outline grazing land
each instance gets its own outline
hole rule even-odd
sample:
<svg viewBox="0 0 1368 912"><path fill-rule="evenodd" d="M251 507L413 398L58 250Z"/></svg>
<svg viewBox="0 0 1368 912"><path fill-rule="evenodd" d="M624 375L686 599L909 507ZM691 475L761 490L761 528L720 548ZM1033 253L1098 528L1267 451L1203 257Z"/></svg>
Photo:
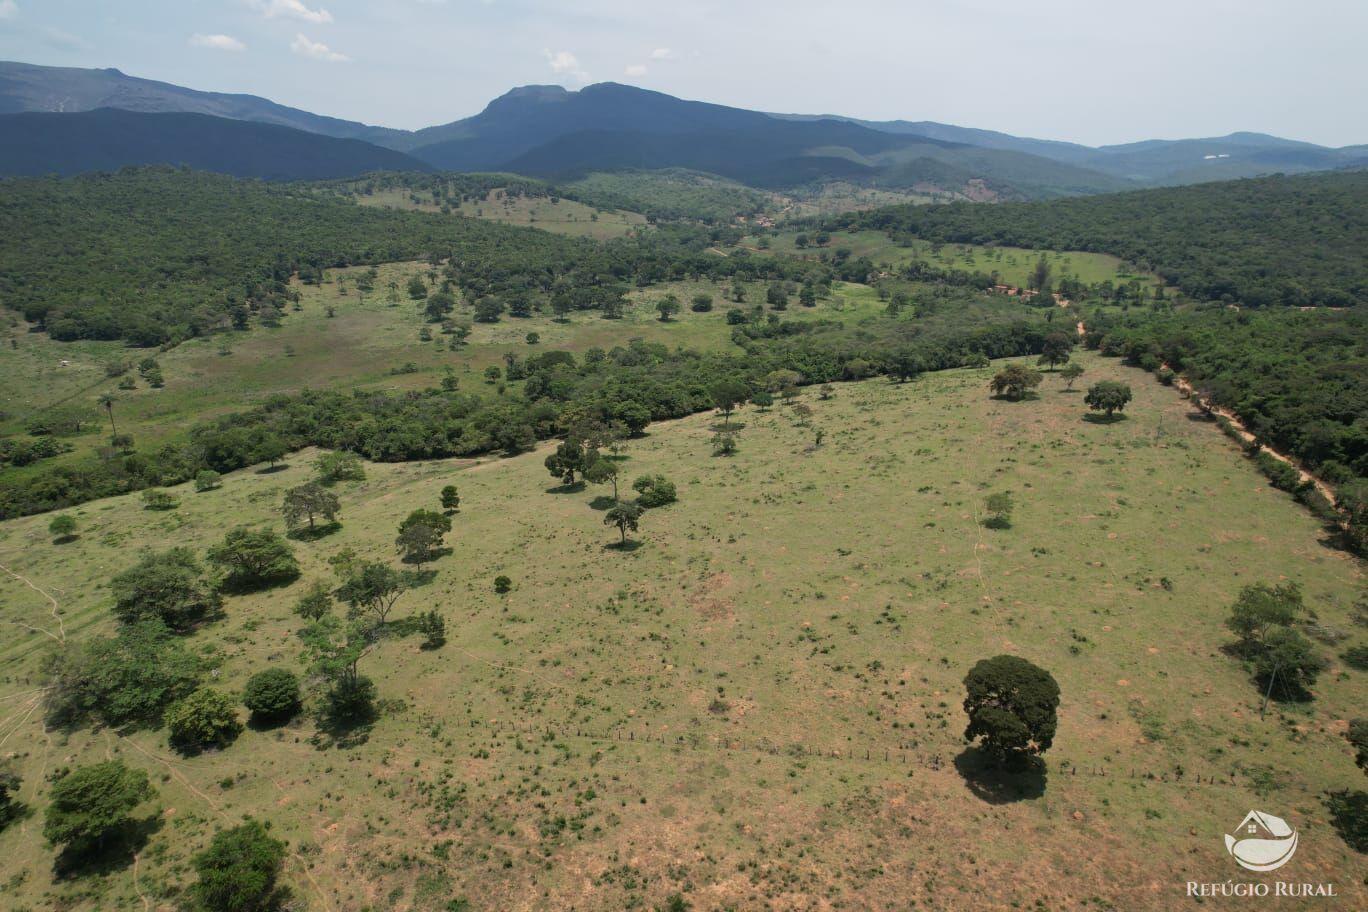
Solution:
<svg viewBox="0 0 1368 912"><path fill-rule="evenodd" d="M366 465L365 481L339 483L341 529L294 546L303 574L289 586L227 598L225 617L187 636L187 645L217 663L214 686L236 692L251 674L273 666L303 671L294 600L345 547L375 558L392 552L396 523L455 483L462 496L446 555L427 566L436 575L400 597L388 633L361 662L378 687L380 717L338 743L307 715L282 728L244 731L227 749L182 758L158 730L43 730L38 665L49 646L113 630L107 581L148 549L187 545L202 553L235 524L279 529L282 491L309 478L312 450L289 455L284 470L233 472L212 492L178 487L179 509L151 511L134 495L74 507L80 537L53 545L43 515L0 523L0 618L11 628L0 655L0 749L13 753L35 811L48 773L113 757L147 771L158 790L155 827L133 861L75 880L55 881L36 815L0 832L0 897L7 908L173 908L194 876L185 864L215 829L253 815L290 843L284 878L303 904L320 909L653 909L678 892L698 909L1053 908L1173 909L1189 881L1228 881L1232 871L1221 840L1257 798L1300 829L1297 865L1267 879L1334 879L1347 907L1362 907L1368 866L1329 827L1322 793L1360 782L1341 731L1362 708L1363 673L1332 661L1308 703L1276 703L1260 721L1260 692L1225 647L1229 606L1244 584L1296 580L1319 624L1365 637L1349 616L1365 585L1359 564L1323 543L1324 530L1171 389L1115 361L1082 354L1087 380L1126 380L1135 393L1122 421L1095 422L1055 373L1021 403L988 397L989 368L940 371L903 385L879 379L802 392L800 404L739 410L736 456L711 456L718 414L654 424L623 453L622 475L662 474L678 485L679 502L647 511L625 551L601 518L608 488L561 486L541 465L551 446L513 458ZM974 661L1007 651L1049 668L1063 691L1059 730L1044 780L986 778L963 743L962 678ZM424 650L403 619L434 608L447 618L447 644ZM984 498L1006 490L1017 502L1007 529L986 523Z"/></svg>
<svg viewBox="0 0 1368 912"><path fill-rule="evenodd" d="M462 201L445 209L448 213L522 226L528 226L570 236L607 239L625 236L634 229L646 225L646 217L636 212L600 209L572 200L557 197L511 194L498 187L489 191L483 199ZM430 199L398 188L377 191L373 194L357 196L357 200L362 205L405 210L442 211L442 206Z"/></svg>

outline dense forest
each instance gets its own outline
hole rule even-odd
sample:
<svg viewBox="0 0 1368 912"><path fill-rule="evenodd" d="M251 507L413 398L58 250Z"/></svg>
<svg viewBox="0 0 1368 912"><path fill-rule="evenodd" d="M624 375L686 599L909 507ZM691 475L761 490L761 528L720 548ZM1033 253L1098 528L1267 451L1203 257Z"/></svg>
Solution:
<svg viewBox="0 0 1368 912"><path fill-rule="evenodd" d="M315 282L325 268L418 259L450 263L450 284L473 296L572 296L578 309L597 307L619 295L622 284L646 285L672 277L708 275L798 279L813 267L770 258L718 257L707 248L736 239L725 229L680 225L643 237L603 243L442 214L369 208L306 190L183 170L147 168L62 180L46 178L0 181L0 304L18 311L58 340L121 339L138 346L154 346L257 320L279 320L292 275ZM843 272L861 279L873 266L856 261L843 265ZM474 193L488 181L452 190L453 194Z"/></svg>
<svg viewBox="0 0 1368 912"><path fill-rule="evenodd" d="M1196 299L1256 306L1343 306L1368 302L1368 269L1364 269L1368 240L1368 170L1292 177L1274 177L1039 202L988 206L960 203L943 206L898 206L835 217L825 224L829 229L878 229L895 238L916 238L945 243L999 244L1041 249L1107 252L1155 272Z"/></svg>

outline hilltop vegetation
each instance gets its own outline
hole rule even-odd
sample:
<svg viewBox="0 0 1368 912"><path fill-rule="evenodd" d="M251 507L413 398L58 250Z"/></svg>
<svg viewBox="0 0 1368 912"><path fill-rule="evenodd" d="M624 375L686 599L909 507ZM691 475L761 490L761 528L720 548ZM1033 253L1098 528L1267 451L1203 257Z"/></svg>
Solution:
<svg viewBox="0 0 1368 912"><path fill-rule="evenodd" d="M1112 254L1158 274L1196 299L1237 303L1246 306L1344 306L1368 302L1368 273L1364 268L1364 251L1368 249L1368 170L1322 175L1264 178L1045 202L998 205L899 206L839 217L828 223L836 228L885 230L893 239L912 238L948 243L997 244L1044 249L1098 251Z"/></svg>

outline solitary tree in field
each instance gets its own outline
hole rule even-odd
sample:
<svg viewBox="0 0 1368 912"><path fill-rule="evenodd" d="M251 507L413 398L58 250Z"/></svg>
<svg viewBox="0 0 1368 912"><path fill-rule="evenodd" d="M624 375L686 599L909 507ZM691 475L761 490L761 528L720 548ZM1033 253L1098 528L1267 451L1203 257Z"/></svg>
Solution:
<svg viewBox="0 0 1368 912"><path fill-rule="evenodd" d="M440 496L440 502L443 509L453 513L459 511L460 499L457 487L454 485L447 485L442 488Z"/></svg>
<svg viewBox="0 0 1368 912"><path fill-rule="evenodd" d="M333 604L333 599L329 586L321 580L314 580L297 601L294 610L296 614L309 620L317 620L331 611Z"/></svg>
<svg viewBox="0 0 1368 912"><path fill-rule="evenodd" d="M49 842L79 853L101 848L106 840L128 827L131 813L137 806L154 797L156 793L144 771L130 768L121 761L111 760L96 765L77 768L58 779L51 788L43 831L44 836Z"/></svg>
<svg viewBox="0 0 1368 912"><path fill-rule="evenodd" d="M660 321L668 323L674 314L679 313L681 309L681 305L676 295L672 294L667 294L656 303L655 307L660 316L659 317Z"/></svg>
<svg viewBox="0 0 1368 912"><path fill-rule="evenodd" d="M235 739L243 727L238 718L234 700L220 691L209 688L201 688L169 706L164 718L172 745L184 752L191 753L210 747L223 747Z"/></svg>
<svg viewBox="0 0 1368 912"><path fill-rule="evenodd" d="M388 614L397 600L407 588L403 574L383 563L372 561L361 561L350 566L343 584L339 587L338 595L350 605L350 615L354 618L369 614L373 616L376 623L382 625L386 623Z"/></svg>
<svg viewBox="0 0 1368 912"><path fill-rule="evenodd" d="M451 530L451 520L444 513L420 509L412 512L400 524L395 545L405 561L421 565L431 559L442 546L444 535Z"/></svg>
<svg viewBox="0 0 1368 912"><path fill-rule="evenodd" d="M1075 342L1065 333L1052 333L1045 338L1038 363L1053 369L1058 365L1068 363Z"/></svg>
<svg viewBox="0 0 1368 912"><path fill-rule="evenodd" d="M731 413L739 406L745 403L751 394L749 388L745 383L735 380L723 380L713 385L709 391L714 404L724 415L724 427L728 426Z"/></svg>
<svg viewBox="0 0 1368 912"><path fill-rule="evenodd" d="M146 555L136 565L112 578L110 588L115 601L113 610L116 617L125 624L135 624L143 620L156 619L172 630L184 632L202 619L218 614L222 607L222 599L213 586L205 579L203 569L192 550L183 547Z"/></svg>
<svg viewBox="0 0 1368 912"><path fill-rule="evenodd" d="M329 523L335 523L340 510L340 503L337 496L317 482L309 482L303 485L286 490L282 510L287 526L292 529L297 528L306 521L309 531L316 530L316 520L320 515Z"/></svg>
<svg viewBox="0 0 1368 912"><path fill-rule="evenodd" d="M272 530L254 530L244 527L239 527L228 532L221 544L210 547L206 554L208 560L226 570L228 583L239 588L256 589L291 580L299 575L299 564L289 543Z"/></svg>
<svg viewBox="0 0 1368 912"><path fill-rule="evenodd" d="M281 898L277 890L277 882L286 855L286 843L271 837L265 827L254 819L240 825L216 833L209 847L192 858L192 865L200 878L192 889L201 906L211 912L262 912L279 907Z"/></svg>
<svg viewBox="0 0 1368 912"><path fill-rule="evenodd" d="M611 483L613 490L613 501L619 500L618 483L620 471L616 460L600 458L594 461L584 472L584 479L592 484L600 484Z"/></svg>
<svg viewBox="0 0 1368 912"><path fill-rule="evenodd" d="M969 740L982 739L982 748L1000 764L1018 765L1050 748L1056 731L1060 692L1057 682L1047 671L1022 658L1008 654L979 661L965 678L966 696L963 709L970 720L964 735Z"/></svg>
<svg viewBox="0 0 1368 912"><path fill-rule="evenodd" d="M993 493L986 499L985 506L991 517L987 524L994 528L1010 528L1010 520L1014 506L1014 502L1010 493L1005 492Z"/></svg>
<svg viewBox="0 0 1368 912"><path fill-rule="evenodd" d="M1041 383L1042 377L1039 372L1022 363L1012 363L1003 368L990 380L990 387L996 395L1005 395L1015 400L1020 400L1028 390L1033 389Z"/></svg>
<svg viewBox="0 0 1368 912"><path fill-rule="evenodd" d="M559 479L567 486L575 483L577 473L581 473L592 460L587 455L594 451L587 451L579 440L568 439L559 444L554 452L546 457L544 464L550 474Z"/></svg>
<svg viewBox="0 0 1368 912"><path fill-rule="evenodd" d="M887 368L889 375L901 382L905 382L916 379L925 369L924 363L919 355L912 349L904 348L892 353L887 362Z"/></svg>
<svg viewBox="0 0 1368 912"><path fill-rule="evenodd" d="M278 722L286 720L298 713L302 706L299 682L295 674L284 668L270 668L254 674L248 681L243 692L243 703L255 719L261 722Z"/></svg>
<svg viewBox="0 0 1368 912"><path fill-rule="evenodd" d="M76 536L77 524L75 518L67 514L57 514L51 521L48 528L49 532L54 538L55 543L64 543L73 540Z"/></svg>
<svg viewBox="0 0 1368 912"><path fill-rule="evenodd" d="M629 502L619 502L606 512L604 518L604 525L614 525L619 529L622 545L627 544L627 531L636 532L639 528L639 521L643 511L641 507Z"/></svg>
<svg viewBox="0 0 1368 912"><path fill-rule="evenodd" d="M1059 375L1066 381L1066 385L1068 389L1072 389L1073 384L1085 371L1082 365L1075 362L1070 362L1064 366Z"/></svg>
<svg viewBox="0 0 1368 912"><path fill-rule="evenodd" d="M1123 411L1126 405L1131 401L1132 395L1130 386L1116 381L1099 381L1088 390L1084 400L1090 409L1097 411L1104 411L1109 419L1114 413Z"/></svg>
<svg viewBox="0 0 1368 912"><path fill-rule="evenodd" d="M99 399L100 404L104 406L107 412L111 425L111 436L117 436L118 432L114 417L114 405L116 398L110 394L104 394Z"/></svg>

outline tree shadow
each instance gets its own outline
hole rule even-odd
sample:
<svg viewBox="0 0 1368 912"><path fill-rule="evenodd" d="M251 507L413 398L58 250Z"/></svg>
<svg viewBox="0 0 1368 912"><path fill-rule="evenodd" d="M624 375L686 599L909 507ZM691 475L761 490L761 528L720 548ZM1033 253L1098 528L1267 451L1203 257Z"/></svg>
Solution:
<svg viewBox="0 0 1368 912"><path fill-rule="evenodd" d="M302 707L297 707L289 712L266 716L256 713L250 713L246 727L254 732L261 733L289 727L298 728L297 724Z"/></svg>
<svg viewBox="0 0 1368 912"><path fill-rule="evenodd" d="M1028 391L1018 395L1014 395L1007 393L1000 393L992 395L990 398L996 401L1007 402L1015 404L1025 402L1037 400L1040 398L1038 393Z"/></svg>
<svg viewBox="0 0 1368 912"><path fill-rule="evenodd" d="M1122 413L1116 413L1109 416L1108 415L1089 412L1083 415L1083 420L1091 424L1108 425L1128 420L1128 416Z"/></svg>
<svg viewBox="0 0 1368 912"><path fill-rule="evenodd" d="M264 577L243 577L238 574L232 574L223 579L219 587L221 592L231 595L241 595L254 593L289 585L298 579L301 574L296 568L293 572L276 574Z"/></svg>
<svg viewBox="0 0 1368 912"><path fill-rule="evenodd" d="M264 475L274 474L285 470L289 468L288 464L284 463L279 463L274 465L270 465L260 469L256 470L255 474Z"/></svg>
<svg viewBox="0 0 1368 912"><path fill-rule="evenodd" d="M733 420L728 423L716 423L709 425L709 430L718 433L738 433L746 428L746 423L737 420Z"/></svg>
<svg viewBox="0 0 1368 912"><path fill-rule="evenodd" d="M334 534L342 528L341 521L334 521L329 523L316 525L312 527L304 527L287 532L287 538L297 541L306 542L315 541Z"/></svg>
<svg viewBox="0 0 1368 912"><path fill-rule="evenodd" d="M614 498L608 495L599 495L589 502L590 508L599 511L605 511L612 508L618 501Z"/></svg>
<svg viewBox="0 0 1368 912"><path fill-rule="evenodd" d="M1044 794L1047 777L1046 765L1040 757L1027 757L1016 767L999 765L987 752L976 746L970 746L954 758L954 765L972 794L987 803L997 805L1038 798Z"/></svg>
<svg viewBox="0 0 1368 912"><path fill-rule="evenodd" d="M1008 530L1012 528L1012 524L1009 518L998 516L990 516L982 521L982 525L988 528L996 530Z"/></svg>
<svg viewBox="0 0 1368 912"><path fill-rule="evenodd" d="M630 539L626 541L612 542L604 545L604 550L610 550L631 553L642 547L643 541Z"/></svg>
<svg viewBox="0 0 1368 912"><path fill-rule="evenodd" d="M586 485L582 478L573 483L556 485L544 490L546 494L568 494L577 493L583 491Z"/></svg>
<svg viewBox="0 0 1368 912"><path fill-rule="evenodd" d="M404 582L410 588L419 588L430 584L435 578L438 572L434 569L419 569L404 571ZM443 549L448 554L452 553L452 548Z"/></svg>
<svg viewBox="0 0 1368 912"><path fill-rule="evenodd" d="M406 555L401 559L402 563L419 566L420 567L424 564L430 563L442 557L449 556L455 552L452 547L441 547L430 550L420 557L416 556ZM425 573L430 572L435 573L435 571L416 571Z"/></svg>
<svg viewBox="0 0 1368 912"><path fill-rule="evenodd" d="M107 876L129 868L133 864L134 858L163 826L164 818L159 814L147 818L131 821L118 832L107 837L102 847L68 846L59 853L53 863L54 879L60 881L73 880L93 875Z"/></svg>
<svg viewBox="0 0 1368 912"><path fill-rule="evenodd" d="M368 741L380 713L373 701L365 706L349 713L344 714L333 711L326 704L317 715L318 732L310 739L315 748L320 751L333 748L348 749L361 746Z"/></svg>
<svg viewBox="0 0 1368 912"><path fill-rule="evenodd" d="M80 538L79 534L73 534L65 535L54 538L52 542L55 545L64 545L74 542Z"/></svg>
<svg viewBox="0 0 1368 912"><path fill-rule="evenodd" d="M412 615L387 622L377 633L379 638L404 637L416 634L421 632L421 619L419 615Z"/></svg>

